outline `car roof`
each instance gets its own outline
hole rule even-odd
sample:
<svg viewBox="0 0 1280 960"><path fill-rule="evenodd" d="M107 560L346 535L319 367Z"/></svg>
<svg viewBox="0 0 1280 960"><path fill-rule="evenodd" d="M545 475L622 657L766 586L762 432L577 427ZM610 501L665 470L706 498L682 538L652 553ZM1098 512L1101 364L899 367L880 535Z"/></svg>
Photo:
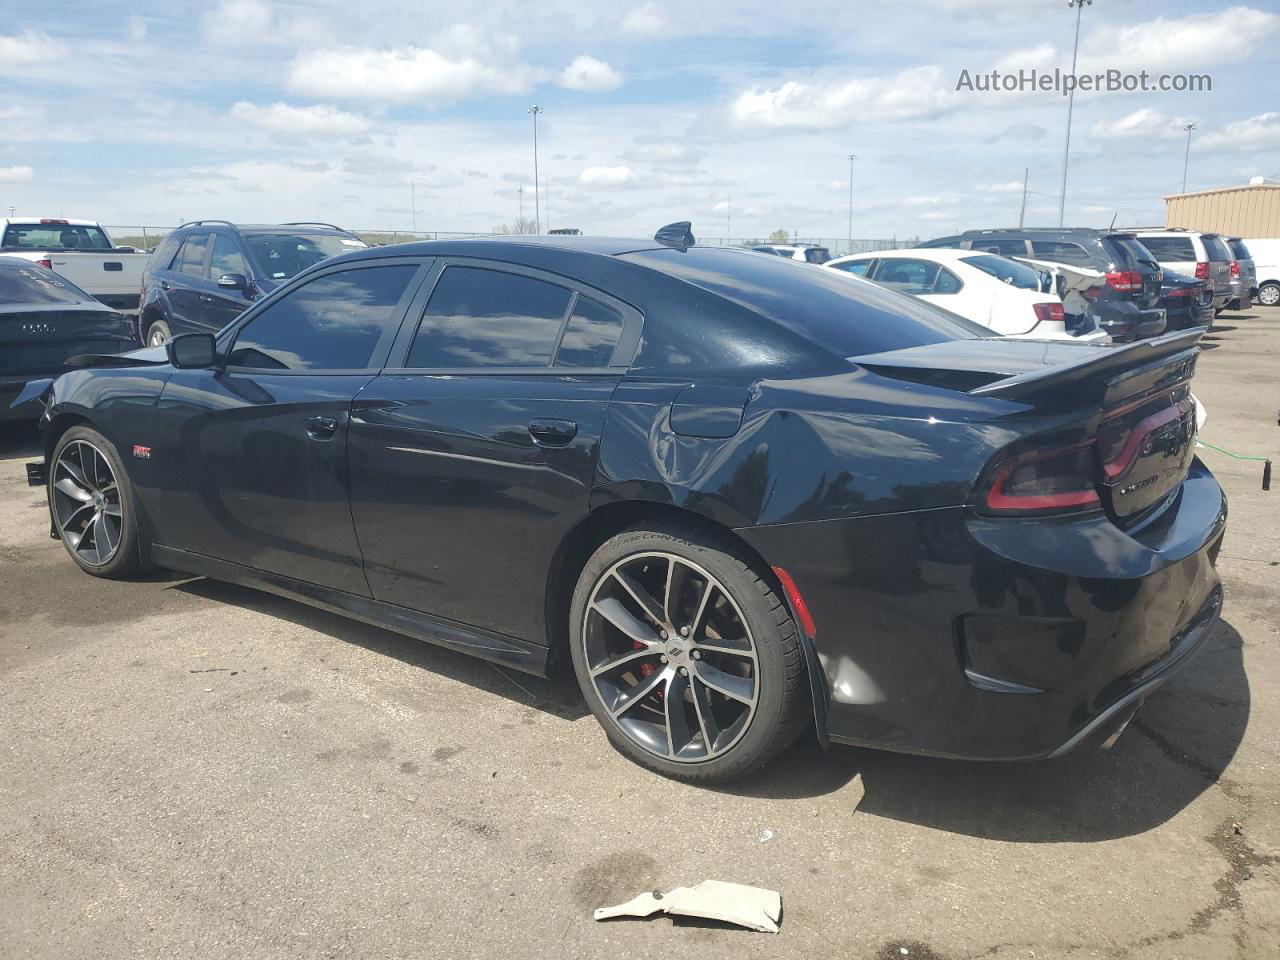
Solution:
<svg viewBox="0 0 1280 960"><path fill-rule="evenodd" d="M98 221L85 219L57 218L46 218L27 216L15 216L6 218L0 218L0 224L7 225L23 226L32 225L37 226L41 225L54 226L101 226Z"/></svg>
<svg viewBox="0 0 1280 960"><path fill-rule="evenodd" d="M903 257L954 261L979 255L987 255L1002 256L982 251L947 247L943 248L912 248L897 248L863 252L841 256L828 261L825 265L862 258L885 257Z"/></svg>
<svg viewBox="0 0 1280 960"><path fill-rule="evenodd" d="M614 257L633 252L667 248L653 240L587 237L566 235L494 235L465 238L405 242L375 247L344 254L344 259L362 259L401 256L446 256L487 257L500 260L507 256L516 256L537 251L556 251ZM689 250L700 249L695 246Z"/></svg>

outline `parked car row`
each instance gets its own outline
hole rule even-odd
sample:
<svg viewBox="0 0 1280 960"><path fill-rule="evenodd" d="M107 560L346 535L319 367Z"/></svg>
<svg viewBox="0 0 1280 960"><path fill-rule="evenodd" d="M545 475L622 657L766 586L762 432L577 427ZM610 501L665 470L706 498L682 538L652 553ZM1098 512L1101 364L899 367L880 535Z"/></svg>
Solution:
<svg viewBox="0 0 1280 960"><path fill-rule="evenodd" d="M539 675L567 664L612 744L633 761L670 777L705 785L752 772L809 728L824 740L931 755L1027 760L1113 742L1145 699L1207 643L1223 603L1215 566L1228 515L1221 487L1195 455L1197 329L1115 346L1008 336L839 270L695 242L687 222L645 239L609 240L556 236L424 242L357 251L314 264L259 295L218 333L196 332L27 385L20 400L42 409L47 454L27 474L48 496L53 531L81 571L121 579L152 566L248 584ZM1007 283L1038 317L1046 280L969 248L867 267L883 284L942 298L949 284ZM203 223L157 260L150 284L216 284L211 250L222 231ZM1138 295L1128 313L1140 317L1160 289L1134 250L1108 236L1080 241L1137 278L1103 286ZM194 273L182 271L191 239L203 238Z"/></svg>

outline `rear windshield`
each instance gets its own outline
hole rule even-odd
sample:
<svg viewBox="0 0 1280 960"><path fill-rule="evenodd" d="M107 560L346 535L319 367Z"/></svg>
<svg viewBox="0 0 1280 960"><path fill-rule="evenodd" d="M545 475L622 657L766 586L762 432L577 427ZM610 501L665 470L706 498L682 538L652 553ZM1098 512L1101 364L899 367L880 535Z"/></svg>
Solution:
<svg viewBox="0 0 1280 960"><path fill-rule="evenodd" d="M111 250L111 245L106 234L100 227L51 223L14 224L10 223L5 229L0 245L8 248L54 250Z"/></svg>
<svg viewBox="0 0 1280 960"><path fill-rule="evenodd" d="M17 304L75 304L92 302L92 298L73 284L53 272L35 264L20 261L19 264L0 263L0 305Z"/></svg>
<svg viewBox="0 0 1280 960"><path fill-rule="evenodd" d="M623 257L685 281L756 313L844 357L848 357L960 339L992 336L992 331L912 297L899 294L840 271L824 269L796 269L796 265L727 248L693 248L687 251L641 251Z"/></svg>
<svg viewBox="0 0 1280 960"><path fill-rule="evenodd" d="M813 247L805 250L805 258L807 262L820 264L826 262L831 259L831 255L828 249L824 247Z"/></svg>
<svg viewBox="0 0 1280 960"><path fill-rule="evenodd" d="M1015 288L1040 291L1040 276L1039 272L1025 265L1003 257L994 255L979 255L962 258L963 262Z"/></svg>
<svg viewBox="0 0 1280 960"><path fill-rule="evenodd" d="M1154 257L1159 262L1192 262L1196 260L1195 250L1191 238L1187 236L1178 236L1166 237L1144 235L1139 235L1138 240Z"/></svg>
<svg viewBox="0 0 1280 960"><path fill-rule="evenodd" d="M1236 258L1239 259L1253 259L1243 240L1230 240L1228 243Z"/></svg>
<svg viewBox="0 0 1280 960"><path fill-rule="evenodd" d="M1202 239L1210 261L1229 261L1235 259L1235 255L1231 252L1226 243L1220 236L1203 235Z"/></svg>
<svg viewBox="0 0 1280 960"><path fill-rule="evenodd" d="M309 267L333 256L359 249L365 249L368 245L353 237L331 234L296 234L272 233L245 236L250 253L263 275L273 280L284 280L292 277Z"/></svg>
<svg viewBox="0 0 1280 960"><path fill-rule="evenodd" d="M1109 256L1117 265L1128 266L1134 266L1140 263L1156 264L1157 258L1141 242L1133 237L1109 236L1102 240Z"/></svg>

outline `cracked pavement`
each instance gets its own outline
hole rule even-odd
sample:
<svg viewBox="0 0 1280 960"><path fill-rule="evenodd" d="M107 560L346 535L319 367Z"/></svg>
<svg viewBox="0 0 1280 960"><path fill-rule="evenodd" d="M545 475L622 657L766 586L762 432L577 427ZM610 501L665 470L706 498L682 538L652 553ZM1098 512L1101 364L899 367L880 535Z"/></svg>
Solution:
<svg viewBox="0 0 1280 960"><path fill-rule="evenodd" d="M22 464L35 453L31 434L6 428L0 442L0 958L544 957L657 956L916 958L1269 958L1280 952L1280 490L1260 491L1261 466L1202 451L1231 497L1231 521L1219 565L1226 588L1225 618L1204 653L1148 702L1114 749L1038 764L965 764L803 743L757 777L715 792L666 782L626 762L609 747L568 677L541 681L242 587L157 575L140 583L106 583L78 573L48 532L42 492L26 488ZM1236 453L1280 457L1280 308L1224 315L1206 341L1195 391L1210 412L1203 438ZM783 929L776 937L669 919L593 923L591 908L708 877L781 890Z"/></svg>

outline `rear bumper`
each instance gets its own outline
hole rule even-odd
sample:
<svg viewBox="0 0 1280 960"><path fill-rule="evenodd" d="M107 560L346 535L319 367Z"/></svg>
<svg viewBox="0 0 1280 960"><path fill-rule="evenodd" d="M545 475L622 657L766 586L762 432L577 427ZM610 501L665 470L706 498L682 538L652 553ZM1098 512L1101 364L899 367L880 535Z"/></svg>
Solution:
<svg viewBox="0 0 1280 960"><path fill-rule="evenodd" d="M1198 461L1182 487L1177 502L1139 533L1123 532L1104 517L1025 521L981 518L960 507L857 519L750 528L739 531L768 560L791 573L817 625L816 652L827 697L826 724L831 740L898 751L973 759L1008 760L1056 757L1115 725L1124 712L1169 679L1204 643L1221 608L1221 589L1215 565L1226 522L1226 500L1213 476Z"/></svg>
<svg viewBox="0 0 1280 960"><path fill-rule="evenodd" d="M1125 342L1157 336L1165 331L1167 324L1165 309L1159 307L1143 309L1131 301L1116 301L1097 303L1098 327L1110 335L1115 342Z"/></svg>

